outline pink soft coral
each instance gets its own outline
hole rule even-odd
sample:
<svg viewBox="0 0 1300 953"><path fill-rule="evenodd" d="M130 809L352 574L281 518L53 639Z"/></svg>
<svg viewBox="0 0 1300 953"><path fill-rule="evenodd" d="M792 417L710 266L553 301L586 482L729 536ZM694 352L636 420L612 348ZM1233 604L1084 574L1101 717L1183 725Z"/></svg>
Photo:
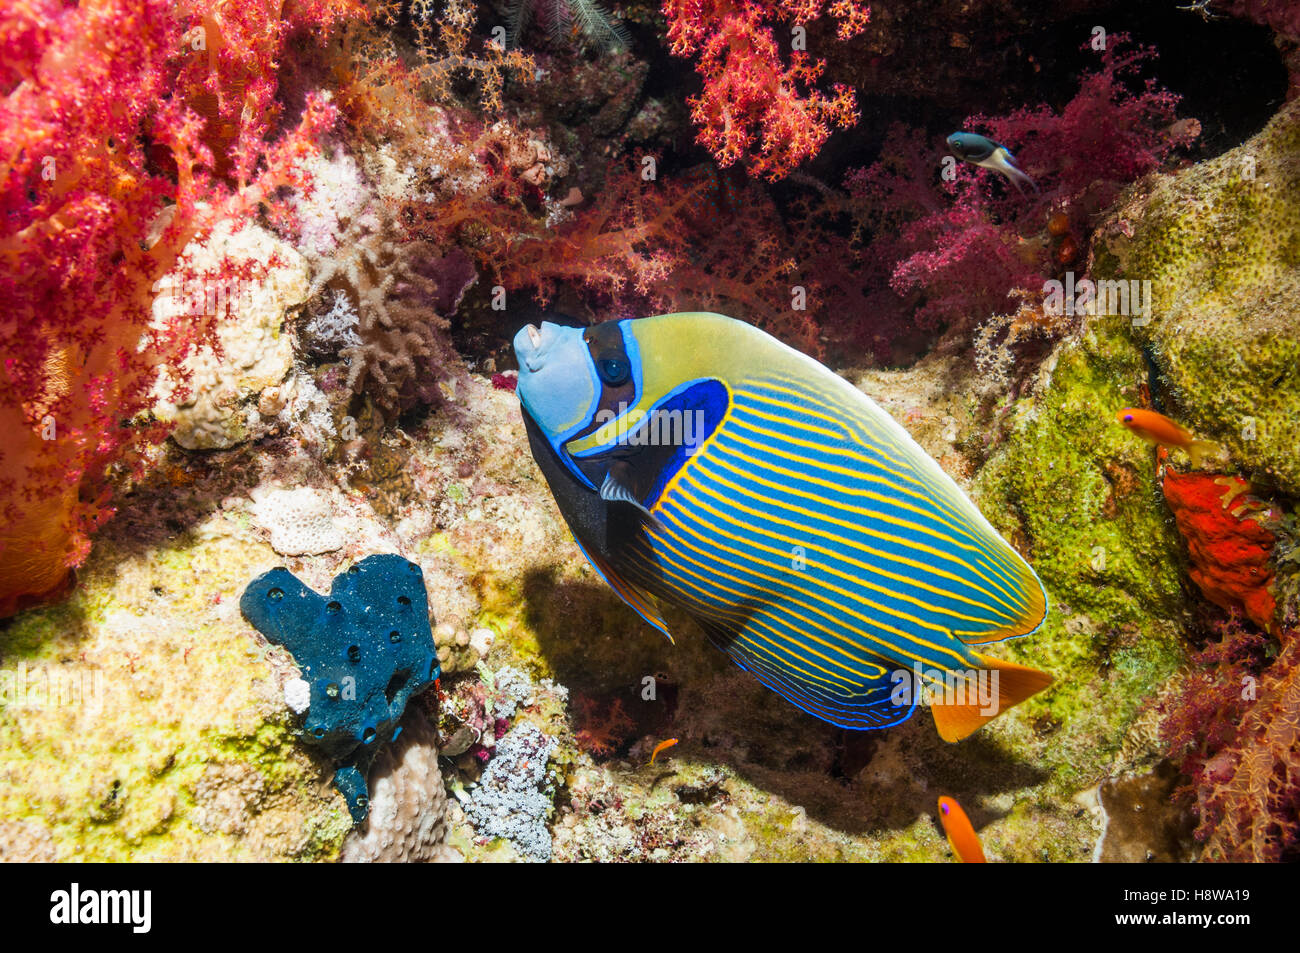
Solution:
<svg viewBox="0 0 1300 953"><path fill-rule="evenodd" d="M1037 179L1041 192L1023 196L1011 189L994 173L947 159L947 174L939 180L943 147L900 125L891 128L877 165L850 174L846 180L851 213L870 243L863 251L863 275L878 301L874 322L901 328L910 324L932 329L962 326L1017 309L1017 291L1039 295L1044 281L1086 260L1086 239L1097 217L1129 182L1161 166L1175 148L1189 144L1200 130L1195 120L1176 121L1178 97L1146 79L1135 93L1129 87L1155 54L1150 48L1126 48L1127 36L1114 35L1096 70L1084 76L1076 95L1059 111L1047 105L1023 109L1006 116L971 116L962 128L983 133L1014 150L1020 166Z"/></svg>
<svg viewBox="0 0 1300 953"><path fill-rule="evenodd" d="M164 432L141 421L161 366L176 366L211 330L212 320L179 315L157 323L152 307L158 280L169 272L187 243L220 218L247 214L285 185L301 185L295 158L334 121L334 110L320 98L309 97L296 129L272 142L276 62L290 34L323 30L361 9L355 4L300 3L282 18L279 0L177 5L167 0L104 0L79 4L34 0L6 6L0 17L0 212L0 300L0 352L5 356L0 381L0 615L10 614L28 598L56 590L89 550L89 533L111 514L109 485L116 469L138 463L137 451Z"/></svg>

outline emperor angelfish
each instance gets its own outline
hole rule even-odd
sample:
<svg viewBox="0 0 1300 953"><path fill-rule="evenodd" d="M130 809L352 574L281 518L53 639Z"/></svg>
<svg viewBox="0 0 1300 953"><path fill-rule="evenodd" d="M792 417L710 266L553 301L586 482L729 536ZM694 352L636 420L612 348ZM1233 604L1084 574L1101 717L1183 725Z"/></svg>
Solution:
<svg viewBox="0 0 1300 953"><path fill-rule="evenodd" d="M979 167L993 170L1002 174L1023 194L1022 181L1030 185L1037 194L1039 190L1033 179L1021 170L1016 163L1015 156L1004 146L978 134L966 132L957 132L948 137L947 144L957 158Z"/></svg>
<svg viewBox="0 0 1300 953"><path fill-rule="evenodd" d="M735 663L798 707L840 727L863 730L888 727L909 719L921 697L930 704L939 735L950 742L967 736L999 712L1051 684L1048 674L980 654L971 647L1031 633L1045 620L1048 599L1034 571L993 528L948 475L873 401L822 365L748 324L715 313L679 313L573 329L548 322L523 328L513 340L520 367L518 389L531 450L575 539L592 565L625 602L671 639L659 602L686 612Z"/></svg>

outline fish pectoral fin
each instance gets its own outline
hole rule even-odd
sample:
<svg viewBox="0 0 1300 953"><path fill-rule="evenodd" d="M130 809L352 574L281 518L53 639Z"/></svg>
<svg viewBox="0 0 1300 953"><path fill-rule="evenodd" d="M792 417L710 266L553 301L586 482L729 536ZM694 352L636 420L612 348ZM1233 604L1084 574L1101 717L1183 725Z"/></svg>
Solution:
<svg viewBox="0 0 1300 953"><path fill-rule="evenodd" d="M1050 674L1003 660L976 654L977 658L983 667L997 675L997 699L990 707L983 707L977 699L958 703L941 700L930 706L937 730L942 739L949 742L959 741L970 735L999 714L1051 685L1054 680Z"/></svg>
<svg viewBox="0 0 1300 953"><path fill-rule="evenodd" d="M630 469L626 463L616 462L610 468L600 488L600 497L607 502L620 502L630 504L643 514L647 521L656 528L662 528L662 524L641 502L630 487L627 473Z"/></svg>

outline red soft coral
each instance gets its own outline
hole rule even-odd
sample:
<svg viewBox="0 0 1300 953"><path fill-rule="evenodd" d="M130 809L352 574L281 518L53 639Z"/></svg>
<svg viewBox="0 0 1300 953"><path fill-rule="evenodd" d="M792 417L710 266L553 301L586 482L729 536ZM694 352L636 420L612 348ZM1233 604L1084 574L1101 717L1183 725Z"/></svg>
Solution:
<svg viewBox="0 0 1300 953"><path fill-rule="evenodd" d="M668 36L673 54L696 57L696 68L704 83L703 92L689 101L699 140L724 168L748 156L751 171L775 181L783 178L805 160L817 154L835 126L850 127L858 118L855 95L848 86L834 83L827 92L817 87L826 64L796 47L784 58L772 28L778 23L803 28L826 13L836 22L838 38L844 40L863 30L870 12L856 0L837 0L826 7L824 0L664 0L663 9L669 25Z"/></svg>
<svg viewBox="0 0 1300 953"><path fill-rule="evenodd" d="M819 350L817 317L823 304L816 293L821 277L812 255L816 248L811 229L788 230L771 199L751 180L736 181L710 166L651 181L643 179L641 162L635 158L610 168L601 191L566 222L550 228L518 233L503 227L493 229L493 242L480 248L489 264L494 262L505 288L530 287L545 302L562 284L583 294L603 320L674 311L721 311L764 328L792 345L815 355Z"/></svg>

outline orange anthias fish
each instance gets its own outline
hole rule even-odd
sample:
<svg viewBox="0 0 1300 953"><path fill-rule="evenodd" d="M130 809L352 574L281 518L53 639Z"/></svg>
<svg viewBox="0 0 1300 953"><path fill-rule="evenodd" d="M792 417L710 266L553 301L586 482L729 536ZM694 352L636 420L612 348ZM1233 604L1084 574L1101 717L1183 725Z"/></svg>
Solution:
<svg viewBox="0 0 1300 953"><path fill-rule="evenodd" d="M672 738L661 742L654 747L650 761L650 764L653 765L658 754L670 747L674 746L678 743L678 739Z"/></svg>
<svg viewBox="0 0 1300 953"><path fill-rule="evenodd" d="M1161 446L1182 448L1189 454L1193 468L1199 468L1203 455L1217 453L1220 448L1215 442L1194 439L1192 435L1169 418L1157 412L1138 408L1126 408L1118 412L1117 419L1124 426L1147 441Z"/></svg>
<svg viewBox="0 0 1300 953"><path fill-rule="evenodd" d="M942 796L938 802L940 819L953 852L963 863L985 863L986 861L979 838L961 806L952 797Z"/></svg>

